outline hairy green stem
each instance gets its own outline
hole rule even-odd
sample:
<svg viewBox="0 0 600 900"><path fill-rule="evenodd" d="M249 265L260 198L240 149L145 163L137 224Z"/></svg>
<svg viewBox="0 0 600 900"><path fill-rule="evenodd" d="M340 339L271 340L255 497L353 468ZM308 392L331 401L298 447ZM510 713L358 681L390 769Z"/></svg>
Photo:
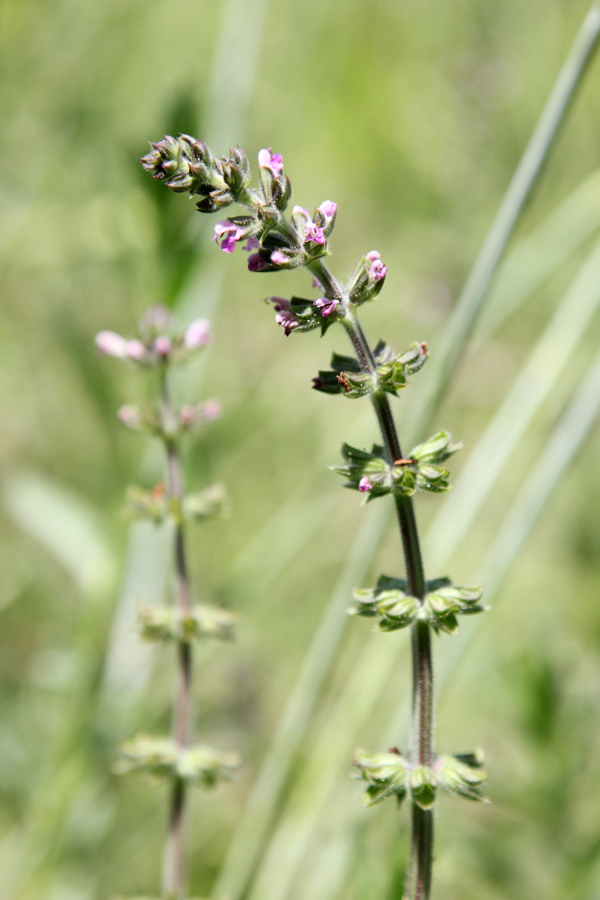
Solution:
<svg viewBox="0 0 600 900"><path fill-rule="evenodd" d="M170 436L176 423L174 412L169 395L165 371L161 375L161 389L164 442L167 459L167 481L166 488L172 515L175 521L174 535L175 603L181 613L189 613L191 606L191 593L186 561L185 538L181 510L181 505L184 493L182 470L177 442ZM185 829L186 785L182 779L176 778L172 788L169 827L164 860L163 892L167 899L183 900L185 893ZM172 720L172 736L178 748L182 749L188 746L190 740L192 711L191 706L192 656L190 644L181 640L177 646L178 673Z"/></svg>
<svg viewBox="0 0 600 900"><path fill-rule="evenodd" d="M413 675L411 729L411 761L414 766L431 766L434 758L434 690L430 627L428 623L419 621L411 627L412 667ZM434 826L432 810L423 810L413 802L412 811L410 864L404 896L406 900L429 900L432 874ZM397 494L394 496L404 556L409 593L423 602L426 594L426 582L412 497ZM376 378L377 366L369 344L344 290L320 259L309 266L330 296L339 300L346 312L342 321L364 372ZM384 392L374 390L371 397L380 428L387 460L390 465L403 457L400 443L388 398Z"/></svg>

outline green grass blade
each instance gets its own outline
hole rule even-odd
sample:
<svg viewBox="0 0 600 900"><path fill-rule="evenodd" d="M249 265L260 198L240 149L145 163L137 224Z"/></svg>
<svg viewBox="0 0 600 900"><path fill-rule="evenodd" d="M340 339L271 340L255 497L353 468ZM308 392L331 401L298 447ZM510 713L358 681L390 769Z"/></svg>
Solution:
<svg viewBox="0 0 600 900"><path fill-rule="evenodd" d="M518 243L515 249L509 254L499 270L477 324L475 334L478 343L488 339L520 306L538 287L559 269L600 226L600 170L595 170L529 235Z"/></svg>
<svg viewBox="0 0 600 900"><path fill-rule="evenodd" d="M381 539L387 520L375 506L367 510L349 554L349 564L344 566L307 651L300 670L262 764L230 846L226 860L213 891L213 897L237 897L242 895L254 861L258 855L270 822L273 810L288 773L291 760L313 709L314 702L337 647L347 619L345 612L354 585L363 580Z"/></svg>
<svg viewBox="0 0 600 900"><path fill-rule="evenodd" d="M440 510L428 534L425 553L427 558L436 558L436 566L443 567L475 518L485 499L536 413L574 354L600 304L600 243L598 243L578 273L550 322L534 347L526 363L457 479L454 489Z"/></svg>
<svg viewBox="0 0 600 900"><path fill-rule="evenodd" d="M532 136L512 179L490 230L449 320L444 326L442 342L433 355L426 389L418 407L415 431L418 439L424 434L445 392L445 386L455 368L463 346L472 331L493 277L517 223L550 152L579 86L596 50L600 36L600 6L593 4L586 17L557 79Z"/></svg>
<svg viewBox="0 0 600 900"><path fill-rule="evenodd" d="M49 552L67 571L80 591L85 595L102 595L113 585L116 572L116 558L103 530L101 517L89 502L47 476L31 471L13 471L8 474L4 482L3 495L4 507L14 522Z"/></svg>

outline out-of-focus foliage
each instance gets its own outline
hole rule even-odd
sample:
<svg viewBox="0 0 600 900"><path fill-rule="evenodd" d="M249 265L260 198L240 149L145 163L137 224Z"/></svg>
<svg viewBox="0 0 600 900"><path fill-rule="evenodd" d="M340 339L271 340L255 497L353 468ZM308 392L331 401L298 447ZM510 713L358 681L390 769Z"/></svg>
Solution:
<svg viewBox="0 0 600 900"><path fill-rule="evenodd" d="M369 249L378 248L388 267L385 290L361 315L367 333L401 350L413 340L428 340L431 351L588 4L579 0L370 0L288 3L271 0L103 0L2 0L0 6L3 160L0 194L0 263L2 267L0 457L3 484L0 553L0 900L99 900L111 894L155 894L166 815L164 788L111 775L117 745L129 735L167 728L171 695L170 655L136 642L135 605L159 602L165 591L166 541L161 528L121 516L127 484L153 485L161 478L159 451L148 453L115 419L119 404L144 401L141 379L96 357L92 336L105 327L129 335L147 305L167 301L184 321L204 313L212 318L217 339L202 366L190 365L180 396L218 396L225 411L190 451L185 463L191 491L222 479L233 497L233 516L193 536L192 561L200 602L230 605L240 613L237 642L202 650L198 664L196 726L200 742L240 750L244 761L236 782L194 797L191 896L209 895L291 685L365 511L325 466L338 464L341 441L366 449L378 436L368 409L309 390L333 351L347 353L340 333L283 336L261 298L308 289L300 274L247 275L243 253L225 256L209 241L213 221L150 179L137 163L149 140L184 130L213 142L218 153L239 142L253 156L263 146L282 152L300 204L311 207L330 197L340 206L332 242L334 269L343 277ZM444 754L486 746L492 806L473 807L444 796L438 819L437 896L451 900L587 898L600 891L599 691L600 486L597 433L565 474L555 498L442 693L436 741ZM592 255L579 275L599 230L600 62L595 62L521 226L478 344L467 353L438 422L465 441L465 451L450 466L455 483L461 466L474 466L487 490L485 466L468 455L510 388L524 429L500 461L488 495L442 572L463 585L478 580L489 541L599 344ZM355 745L377 747L408 688L408 666L380 650L406 634L369 635L369 622L351 617L294 764L249 896L269 900L391 900L404 880L406 819L392 808L361 809L360 786L348 780ZM375 583L381 571L402 577L397 536L391 530L364 584ZM394 402L400 428L426 371ZM569 324L564 366L543 354L562 334L561 320ZM447 499L419 497L419 515L424 525L455 490ZM575 308L552 316L572 283ZM503 428L519 425L506 407ZM393 741L406 745L401 725Z"/></svg>

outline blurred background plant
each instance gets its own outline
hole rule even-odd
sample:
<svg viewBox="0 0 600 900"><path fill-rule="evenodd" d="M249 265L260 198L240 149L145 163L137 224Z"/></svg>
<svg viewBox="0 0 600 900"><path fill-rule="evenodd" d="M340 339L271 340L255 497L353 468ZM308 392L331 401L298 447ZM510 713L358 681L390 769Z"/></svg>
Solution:
<svg viewBox="0 0 600 900"><path fill-rule="evenodd" d="M165 796L109 774L117 743L136 730L154 732L168 727L171 673L134 635L135 602L159 602L165 589L169 548L163 530L119 518L124 487L131 481L152 485L160 476L160 448L143 453L115 421L114 407L140 394L140 383L100 364L90 344L103 326L126 332L147 305L166 301L180 322L209 315L218 339L205 358L182 373L174 390L187 400L217 394L224 414L185 460L191 490L218 479L228 483L236 515L191 537L192 567L201 601L235 606L242 614L237 645L205 649L197 664L197 726L211 745L238 748L245 762L235 786L194 800L191 893L219 900L393 900L401 890L406 860L394 809L363 810L349 774L354 747L404 743L409 660L391 643L386 651L343 613L352 586L383 571L399 575L396 536L372 559L378 526L324 467L339 459L339 435L366 444L377 436L370 417L355 422L352 404L327 402L309 389L310 380L337 344L336 337L287 339L259 300L295 275L268 275L252 289L241 256L226 266L211 237L213 221L151 182L137 163L148 138L179 130L203 136L219 153L236 143L282 151L298 196L312 207L328 196L340 205L332 249L349 270L364 251L377 246L388 266L385 300L365 310L365 330L402 348L414 338L429 341L433 359L450 311L588 5L587 0L506 0L501 5L473 0L356 0L276 4L272 0L51 2L3 0L0 9L5 153L0 244L4 290L0 337L3 355L0 712L0 900L77 900L153 890L159 872ZM473 339L437 419L466 441L444 512L424 501L419 512L432 554L457 582L483 578L494 608L481 622L460 629L471 646L448 688L441 667L439 737L450 750L484 744L489 758L491 806L479 809L448 798L439 814L436 894L449 900L593 897L600 891L599 659L600 437L592 428L598 389L600 274L599 67L592 68L502 266ZM254 856L229 850L258 773L325 607L339 627L339 646L309 716L296 708L290 725L296 747ZM395 402L400 422L420 400L415 392ZM364 547L350 571L344 565L354 539ZM489 446L500 434L509 436L488 467ZM274 755L262 787L276 781Z"/></svg>

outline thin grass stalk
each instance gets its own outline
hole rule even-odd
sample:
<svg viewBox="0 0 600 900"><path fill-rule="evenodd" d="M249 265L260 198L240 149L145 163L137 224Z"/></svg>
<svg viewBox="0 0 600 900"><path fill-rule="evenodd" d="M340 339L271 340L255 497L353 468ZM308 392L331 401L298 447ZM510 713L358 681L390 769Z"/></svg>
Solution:
<svg viewBox="0 0 600 900"><path fill-rule="evenodd" d="M417 408L415 427L418 440L425 433L445 393L444 385L456 367L465 342L471 334L494 274L554 144L588 67L594 57L600 37L600 6L593 2L576 37L571 50L561 70L531 138L510 183L480 252L443 332L443 339L436 352L426 389Z"/></svg>
<svg viewBox="0 0 600 900"><path fill-rule="evenodd" d="M600 307L600 242L598 242L577 273L550 321L529 354L528 358L489 425L468 459L456 482L455 487L431 525L426 543L439 558L439 565L444 565L468 529L532 419L571 360L576 357L580 345L590 324Z"/></svg>

